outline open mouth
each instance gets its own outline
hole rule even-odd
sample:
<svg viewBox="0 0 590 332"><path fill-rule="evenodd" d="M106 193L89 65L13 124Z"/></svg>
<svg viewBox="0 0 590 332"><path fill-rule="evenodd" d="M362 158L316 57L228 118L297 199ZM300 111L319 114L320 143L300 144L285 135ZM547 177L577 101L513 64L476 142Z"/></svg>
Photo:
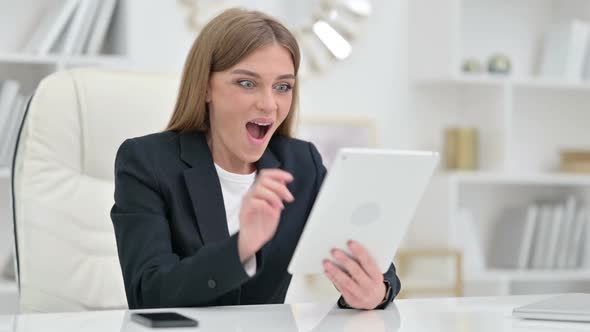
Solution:
<svg viewBox="0 0 590 332"><path fill-rule="evenodd" d="M246 124L246 128L250 136L256 139L263 139L272 126L272 122L265 122L251 121Z"/></svg>

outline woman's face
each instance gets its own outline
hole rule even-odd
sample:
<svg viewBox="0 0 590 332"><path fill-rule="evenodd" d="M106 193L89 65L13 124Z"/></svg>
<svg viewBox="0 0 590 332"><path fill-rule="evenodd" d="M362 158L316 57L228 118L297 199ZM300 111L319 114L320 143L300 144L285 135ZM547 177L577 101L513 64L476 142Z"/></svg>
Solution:
<svg viewBox="0 0 590 332"><path fill-rule="evenodd" d="M215 162L227 170L239 173L250 172L254 170L254 163L261 157L275 131L288 115L292 101L292 88L295 84L294 65L289 51L280 45L272 44L257 50L228 70L212 74L208 84L207 97L210 125L209 142Z"/></svg>

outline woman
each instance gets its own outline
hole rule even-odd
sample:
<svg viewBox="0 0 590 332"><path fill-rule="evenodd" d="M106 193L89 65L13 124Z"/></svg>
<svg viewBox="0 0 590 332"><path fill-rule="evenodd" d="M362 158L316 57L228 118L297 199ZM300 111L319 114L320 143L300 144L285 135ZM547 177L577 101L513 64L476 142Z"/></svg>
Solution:
<svg viewBox="0 0 590 332"><path fill-rule="evenodd" d="M287 267L326 172L318 152L313 145L290 137L298 98L297 77L300 55L296 40L288 30L274 19L259 12L231 9L214 18L202 31L190 51L185 65L175 109L166 131L125 141L118 150L115 166L115 204L111 212L129 307L134 308L283 303L291 279ZM356 260L335 249L332 258L346 268L348 274L329 261L324 262L325 273L341 293L340 306L361 309L383 308L394 299L400 288L393 264L385 275L381 274L375 263L358 243L350 242L350 248Z"/></svg>

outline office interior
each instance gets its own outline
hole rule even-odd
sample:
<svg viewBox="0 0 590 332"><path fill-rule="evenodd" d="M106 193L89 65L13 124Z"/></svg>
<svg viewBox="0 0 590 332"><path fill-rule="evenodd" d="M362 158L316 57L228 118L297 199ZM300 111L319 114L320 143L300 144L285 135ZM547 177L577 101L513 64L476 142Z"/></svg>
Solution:
<svg viewBox="0 0 590 332"><path fill-rule="evenodd" d="M280 19L296 33L304 58L299 75L300 97L297 137L315 142L329 167L338 148L344 147L437 151L441 158L393 258L403 287L396 301L427 299L484 297L590 292L590 129L590 45L590 2L577 0L179 0L0 0L0 221L0 315L18 314L20 309L15 257L13 206L13 157L29 97L48 76L78 71L90 75L114 71L172 81L179 79L187 52L200 29L215 14L234 6L260 10ZM71 211L60 211L67 222L82 223L67 234L80 243L97 243L100 259L89 259L95 272L116 270L118 261L109 213L112 197L89 194L74 199L79 206ZM112 149L99 147L106 136L89 137L75 133L64 138L91 139L80 147L105 153L88 158L115 158ZM70 259L62 250L76 243L44 247L40 264L55 264ZM294 290L287 297L288 303L309 302L307 296L329 297L332 290L325 282L311 294ZM114 179L101 169L100 192L112 192ZM67 119L43 124L75 131L86 130L67 126ZM84 250L65 266L84 266ZM59 274L43 276L57 283L69 283ZM162 126L172 111L163 109ZM314 278L292 281L299 287ZM55 224L35 231L51 233ZM84 226L85 214L95 226ZM93 122L110 121L97 115ZM109 290L121 293L121 284Z"/></svg>

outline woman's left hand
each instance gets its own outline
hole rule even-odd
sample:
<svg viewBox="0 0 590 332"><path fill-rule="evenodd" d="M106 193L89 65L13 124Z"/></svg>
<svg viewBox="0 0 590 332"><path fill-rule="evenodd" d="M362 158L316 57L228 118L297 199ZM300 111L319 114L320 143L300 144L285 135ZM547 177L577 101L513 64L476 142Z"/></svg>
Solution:
<svg viewBox="0 0 590 332"><path fill-rule="evenodd" d="M325 260L323 265L326 276L329 278L340 292L349 306L356 309L361 309L372 310L382 303L385 296L386 289L383 276L372 257L368 253L358 242L353 241L349 241L348 246L354 258L349 257L346 253L338 249L333 249L331 253L334 261L342 266L347 271L344 271L329 260Z"/></svg>

